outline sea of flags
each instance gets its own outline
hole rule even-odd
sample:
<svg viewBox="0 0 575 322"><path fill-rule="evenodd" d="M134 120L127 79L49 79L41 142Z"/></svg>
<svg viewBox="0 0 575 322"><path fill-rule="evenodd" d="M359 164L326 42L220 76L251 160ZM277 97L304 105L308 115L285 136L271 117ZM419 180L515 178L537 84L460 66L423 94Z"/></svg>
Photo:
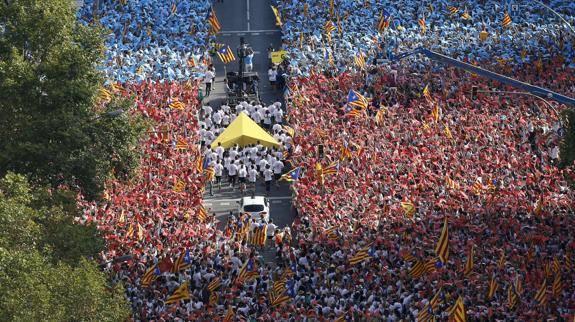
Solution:
<svg viewBox="0 0 575 322"><path fill-rule="evenodd" d="M235 56L234 56L233 52L229 46L225 47L223 47L218 50L217 53L217 54L221 61L225 64L227 64L235 60Z"/></svg>
<svg viewBox="0 0 575 322"><path fill-rule="evenodd" d="M367 108L369 104L367 98L366 98L358 92L352 89L350 89L349 93L348 91L347 104L349 105L357 107L361 109L365 109Z"/></svg>

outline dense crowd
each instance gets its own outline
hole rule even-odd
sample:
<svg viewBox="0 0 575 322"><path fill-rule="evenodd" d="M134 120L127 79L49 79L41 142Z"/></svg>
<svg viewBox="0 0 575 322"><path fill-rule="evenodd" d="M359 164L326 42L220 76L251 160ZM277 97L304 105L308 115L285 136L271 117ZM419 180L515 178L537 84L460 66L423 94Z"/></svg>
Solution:
<svg viewBox="0 0 575 322"><path fill-rule="evenodd" d="M419 2L415 1L335 1L332 11L328 0L311 3L306 1L290 0L277 3L283 20L283 41L292 54L291 66L308 77L310 70L318 67L329 68L333 65L340 70L358 69L353 59L363 52L369 65L376 58L386 58L415 49L422 46L461 60L480 61L492 61L504 59L514 64L533 62L540 58L546 59L552 56L563 55L568 63L575 67L574 43L568 28L551 11L537 3L482 1ZM575 4L571 1L553 0L546 3L573 25L575 14ZM377 27L382 15L386 16L389 27L379 33ZM335 28L331 33L331 42L324 27L329 20ZM506 27L501 26L506 12L513 21ZM425 67L425 60L418 59L410 62L420 68ZM425 32L422 27L421 18L424 22ZM330 63L330 55L335 63ZM483 40L482 32L486 33Z"/></svg>
<svg viewBox="0 0 575 322"><path fill-rule="evenodd" d="M459 8L458 15L447 15L445 5L433 4L433 8L409 2L384 4L374 1L335 1L343 35L334 32L331 46L322 44L328 1L321 7L300 1L280 1L285 44L293 52L290 85L286 99L288 114L284 116L281 103L261 104L250 102L215 107L198 100L199 81L186 81L202 71L188 65L192 54L199 63L209 40L205 27L209 1L99 1L98 20L115 34L108 40L108 59L102 68L114 86L115 95L135 97L138 114L149 120L150 128L141 143L142 154L140 170L131 181L111 180L101 203L80 201L84 213L76 221L96 224L108 243L101 256L114 281L124 283L135 320L192 321L242 320L287 321L386 321L447 319L456 299L462 297L469 320L541 320L545 318L574 319L575 295L572 264L575 241L571 233L575 195L568 182L574 179L573 165L560 170L558 148L565 127L556 113L565 107L524 96L471 95L472 87L508 89L500 85L454 69L439 69L395 64L367 73L350 72L355 52L362 51L370 58L385 54L388 48L402 52L426 43L434 49L470 61L505 59L500 72L571 96L575 95L572 40L563 37L555 19L537 7L511 12L514 26L503 30L499 23L504 7L490 0L477 5L449 3ZM210 209L202 207L203 190L237 182L271 181L294 167L302 169L292 187L298 215L291 228L282 229L269 222L260 242L256 233L262 227L244 214L233 214L222 226ZM258 145L225 149L213 141L241 113L245 113L282 144L281 150ZM369 99L369 107L354 117L344 115L348 90L354 89ZM340 75L308 73L310 66L326 60L326 50L333 54ZM372 50L378 14L388 9L393 23L378 39L382 50ZM435 248L447 226L449 259L439 260ZM571 2L557 0L549 3L571 20L575 9ZM79 15L87 21L93 19L93 2L88 0ZM422 35L416 23L425 14L428 31ZM199 163L214 168L214 184ZM491 35L483 42L476 36L484 27ZM540 289L545 280L546 304L541 304ZM273 249L276 261L266 261L263 255ZM127 254L132 259L120 263L113 260ZM305 36L303 49L298 50L301 30ZM330 174L321 169L338 164ZM531 68L517 63L535 62ZM421 93L428 84L429 96ZM514 46L521 43L526 53ZM470 19L459 18L466 11Z"/></svg>
<svg viewBox="0 0 575 322"><path fill-rule="evenodd" d="M161 1L155 0L133 1L101 0L86 0L78 14L80 19L86 22L98 22L111 33L107 39L107 51L105 61L100 64L100 68L111 81L126 82L140 82L148 79L168 81L185 81L191 78L200 78L204 73L197 68L206 55L208 42L214 37L209 34L206 18L211 4L209 0L187 1Z"/></svg>

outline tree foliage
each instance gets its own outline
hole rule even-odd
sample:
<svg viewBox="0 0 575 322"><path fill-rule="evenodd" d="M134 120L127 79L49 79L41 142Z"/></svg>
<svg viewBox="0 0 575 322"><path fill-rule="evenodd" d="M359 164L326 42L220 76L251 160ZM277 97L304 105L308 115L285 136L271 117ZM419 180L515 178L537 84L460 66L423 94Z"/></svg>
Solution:
<svg viewBox="0 0 575 322"><path fill-rule="evenodd" d="M72 220L74 212L68 212L69 208L74 211L66 191L53 193L46 189L32 189L24 176L8 173L0 182L0 262L0 316L7 321L117 321L125 319L129 314L129 308L123 294L122 285L109 285L104 273L98 270L96 262L85 259L103 248L102 238L98 238L96 228L75 225Z"/></svg>
<svg viewBox="0 0 575 322"><path fill-rule="evenodd" d="M32 181L57 187L63 185L78 186L90 200L99 196L106 178L114 171L119 175L128 174L136 167L139 156L135 147L143 127L142 122L127 112L116 118L105 117L106 113L120 108L126 111L134 107L132 102L116 98L106 105L97 104L99 90L104 81L101 74L96 70L96 63L102 59L104 51L103 30L98 27L83 25L75 17L74 0L12 0L0 2L0 115L0 137L4 138L0 143L0 176L10 171L29 175Z"/></svg>
<svg viewBox="0 0 575 322"><path fill-rule="evenodd" d="M563 111L563 117L565 129L565 136L562 142L561 147L561 166L564 167L569 166L574 164L575 160L575 109L570 108Z"/></svg>

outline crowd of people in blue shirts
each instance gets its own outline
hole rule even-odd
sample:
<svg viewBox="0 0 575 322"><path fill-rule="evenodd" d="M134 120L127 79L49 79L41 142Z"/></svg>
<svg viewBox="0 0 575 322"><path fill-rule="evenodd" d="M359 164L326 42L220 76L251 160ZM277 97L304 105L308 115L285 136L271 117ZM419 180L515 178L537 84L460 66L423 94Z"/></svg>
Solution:
<svg viewBox="0 0 575 322"><path fill-rule="evenodd" d="M107 49L105 61L101 63L99 67L110 81L123 83L128 82L140 82L147 79L170 81L183 81L193 78L198 78L204 75L189 63L192 56L196 62L201 60L206 50L206 46L213 37L208 31L206 18L212 2L208 0L182 1L174 1L142 0L138 1L98 0L86 0L78 14L80 19L88 23L96 20L111 33L106 39ZM94 2L98 4L95 9Z"/></svg>
<svg viewBox="0 0 575 322"><path fill-rule="evenodd" d="M423 2L394 0L390 1L360 0L335 1L332 11L328 0L313 3L300 0L287 0L278 3L283 21L283 41L292 48L292 66L304 75L314 66L329 66L330 55L339 70L354 68L354 58L361 52L369 63L375 58L387 58L421 47L425 47L461 60L476 61L493 61L501 59L514 63L532 62L540 58L544 59L561 54L571 66L575 68L572 31L552 11L536 2L506 1L427 1ZM564 0L549 0L548 5L572 25L575 20L575 2ZM381 32L377 29L381 16L385 16L389 26ZM326 35L326 24L330 20L335 28L331 35L331 42ZM502 26L506 12L511 20L508 25ZM416 68L423 67L423 63L414 63Z"/></svg>

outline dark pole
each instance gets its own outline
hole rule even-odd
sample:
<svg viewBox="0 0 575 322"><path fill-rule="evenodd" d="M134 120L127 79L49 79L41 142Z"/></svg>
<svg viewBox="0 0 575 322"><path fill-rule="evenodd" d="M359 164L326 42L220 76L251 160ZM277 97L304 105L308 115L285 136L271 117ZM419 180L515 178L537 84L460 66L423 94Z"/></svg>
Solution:
<svg viewBox="0 0 575 322"><path fill-rule="evenodd" d="M240 37L240 45L237 49L237 55L239 59L239 68L237 82L237 93L239 97L242 97L243 91L243 77L245 66L244 60L246 56L247 52L247 46L245 43L244 37Z"/></svg>

